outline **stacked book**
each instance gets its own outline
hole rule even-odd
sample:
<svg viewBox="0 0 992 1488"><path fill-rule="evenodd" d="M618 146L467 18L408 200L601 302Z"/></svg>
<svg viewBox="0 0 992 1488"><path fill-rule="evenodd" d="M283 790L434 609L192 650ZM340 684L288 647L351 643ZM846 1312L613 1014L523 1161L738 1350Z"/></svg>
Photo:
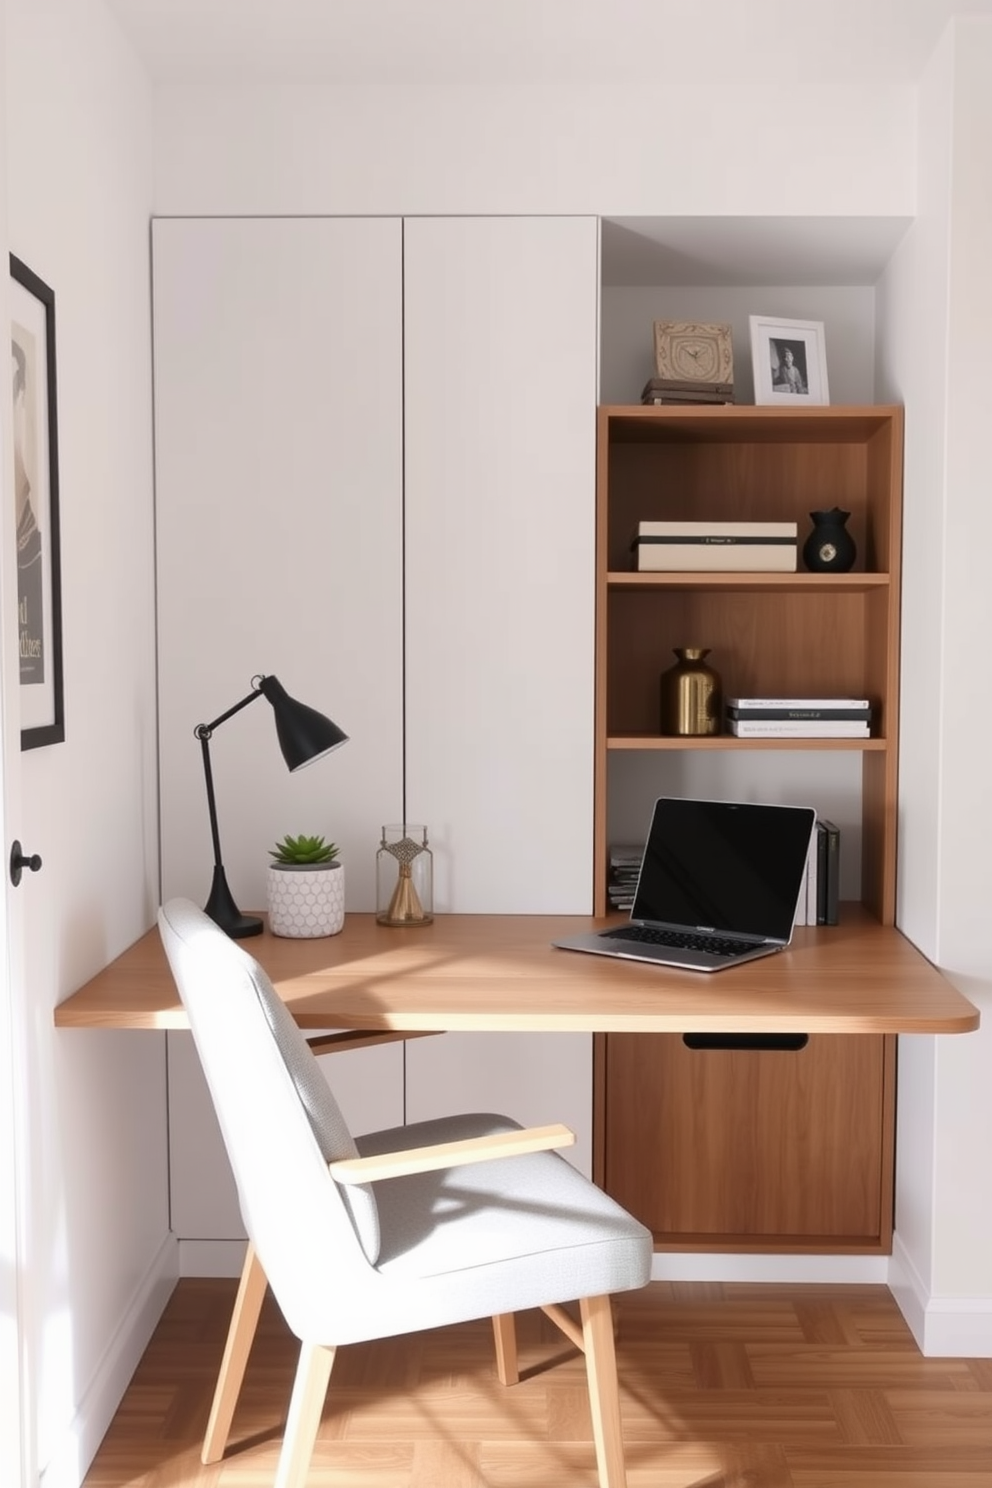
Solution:
<svg viewBox="0 0 992 1488"><path fill-rule="evenodd" d="M730 697L726 701L726 728L728 733L740 737L763 738L783 737L804 738L870 738L871 706L867 699L841 697L819 698L763 698Z"/></svg>
<svg viewBox="0 0 992 1488"><path fill-rule="evenodd" d="M839 920L840 848L840 830L831 820L818 818L813 833L802 886L800 890L794 925L837 925Z"/></svg>
<svg viewBox="0 0 992 1488"><path fill-rule="evenodd" d="M734 403L734 391L732 383L707 382L656 378L649 379L642 391L641 403L647 405L708 404Z"/></svg>
<svg viewBox="0 0 992 1488"><path fill-rule="evenodd" d="M638 571L659 572L674 571L795 572L797 568L797 522L723 521L641 521L632 545Z"/></svg>
<svg viewBox="0 0 992 1488"><path fill-rule="evenodd" d="M607 891L610 909L631 911L643 854L643 846L629 845L616 845L609 848L609 857Z"/></svg>

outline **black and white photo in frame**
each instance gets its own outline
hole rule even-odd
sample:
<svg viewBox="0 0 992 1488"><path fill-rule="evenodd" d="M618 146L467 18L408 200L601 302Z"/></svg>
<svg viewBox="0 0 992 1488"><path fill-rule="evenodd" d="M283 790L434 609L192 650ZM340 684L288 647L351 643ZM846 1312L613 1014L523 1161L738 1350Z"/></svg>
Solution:
<svg viewBox="0 0 992 1488"><path fill-rule="evenodd" d="M756 404L790 406L827 405L829 401L824 328L823 322L778 320L752 315L749 321Z"/></svg>
<svg viewBox="0 0 992 1488"><path fill-rule="evenodd" d="M17 554L17 603L21 728L21 746L24 750L65 741L63 691L54 293L48 285L11 253L11 357L14 477Z"/></svg>

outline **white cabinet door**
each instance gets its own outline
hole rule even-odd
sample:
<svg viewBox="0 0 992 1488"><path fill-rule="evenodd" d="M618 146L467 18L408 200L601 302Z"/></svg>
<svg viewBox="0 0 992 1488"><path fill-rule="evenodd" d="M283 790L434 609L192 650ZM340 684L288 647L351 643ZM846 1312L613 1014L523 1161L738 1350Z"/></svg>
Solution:
<svg viewBox="0 0 992 1488"><path fill-rule="evenodd" d="M284 833L321 832L339 844L346 868L346 910L374 909L374 862L380 825L402 811L402 228L399 220L161 220L154 223L153 246L162 879L164 897L182 893L203 904L209 891L212 859L200 748L192 732L248 694L255 673L275 673L290 693L333 718L351 736L348 745L296 775L285 770L267 701L255 702L216 731L211 746L224 863L233 895L243 910L263 908L267 848ZM223 1239L241 1234L234 1188L189 1038L170 1036L169 1086L172 1226L181 1239ZM357 1131L402 1121L402 1046L335 1056L335 1083Z"/></svg>
<svg viewBox="0 0 992 1488"><path fill-rule="evenodd" d="M407 818L428 824L435 858L435 904L440 911L492 913L589 913L592 907L595 471L598 334L598 228L593 218L407 219L404 225L405 378L406 794ZM591 1041L588 1035L480 1035L416 1041L407 1050L407 1120L453 1111L494 1109L530 1125L560 1119L575 1128L580 1142L569 1158L588 1173L591 1149Z"/></svg>
<svg viewBox="0 0 992 1488"><path fill-rule="evenodd" d="M412 221L162 220L154 225L154 264L163 893L207 897L211 859L201 762L193 730L246 695L255 672L275 672L289 691L341 723L353 742L299 777L285 772L264 700L220 728L211 745L227 878L242 909L262 906L267 845L287 831L325 831L343 846L351 911L374 907L374 850L383 821L426 820L435 850L438 910L499 912L589 911L592 879L593 584L598 238L594 219L417 220ZM587 1036L487 1036L418 1040L407 1046L407 1120L458 1109L496 1107L527 1123L564 1119L581 1133L574 1160L588 1169L591 1087ZM240 1233L233 1190L188 1042L174 1039L170 1067L173 1229L184 1239L230 1238ZM357 1131L401 1120L400 1045L328 1061Z"/></svg>
<svg viewBox="0 0 992 1488"><path fill-rule="evenodd" d="M598 318L598 228L592 218L414 219L404 223L406 623L406 819L428 824L435 860L435 904L442 911L494 913L589 913L592 909L595 429Z"/></svg>
<svg viewBox="0 0 992 1488"><path fill-rule="evenodd" d="M263 908L268 847L285 833L320 832L339 844L346 871L346 908L374 909L374 861L380 825L402 809L402 588L401 223L396 220L167 220L154 224L155 403L161 790L163 893L206 900L212 860L201 756L193 731L248 695L253 675L273 672L291 694L334 719L351 738L347 746L291 776L279 752L269 703L256 702L215 731L211 747L222 849L230 888L241 909Z"/></svg>

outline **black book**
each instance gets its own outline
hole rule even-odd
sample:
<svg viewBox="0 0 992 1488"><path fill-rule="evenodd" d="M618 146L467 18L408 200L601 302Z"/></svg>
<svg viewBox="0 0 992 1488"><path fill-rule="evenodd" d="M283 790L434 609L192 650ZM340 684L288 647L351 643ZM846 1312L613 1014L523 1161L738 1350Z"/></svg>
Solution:
<svg viewBox="0 0 992 1488"><path fill-rule="evenodd" d="M824 819L818 823L825 840L824 854L826 871L825 876L824 925L837 925L839 921L839 883L840 835L839 828L831 821Z"/></svg>
<svg viewBox="0 0 992 1488"><path fill-rule="evenodd" d="M801 706L774 708L744 708L728 705L726 711L728 717L743 720L833 721L853 721L870 722L871 714L871 707L859 708L837 707L805 708Z"/></svg>
<svg viewBox="0 0 992 1488"><path fill-rule="evenodd" d="M818 819L815 824L817 865L816 874L817 899L816 914L816 925L823 925L827 924L827 835L823 821Z"/></svg>
<svg viewBox="0 0 992 1488"><path fill-rule="evenodd" d="M729 382L710 382L687 379L665 379L656 377L648 380L642 390L642 400L655 396L686 392L711 394L732 401L734 394L734 384Z"/></svg>
<svg viewBox="0 0 992 1488"><path fill-rule="evenodd" d="M675 406L673 405L731 404L735 401L733 396L716 393L708 393L704 391L691 392L653 393L642 398L642 404L648 405Z"/></svg>

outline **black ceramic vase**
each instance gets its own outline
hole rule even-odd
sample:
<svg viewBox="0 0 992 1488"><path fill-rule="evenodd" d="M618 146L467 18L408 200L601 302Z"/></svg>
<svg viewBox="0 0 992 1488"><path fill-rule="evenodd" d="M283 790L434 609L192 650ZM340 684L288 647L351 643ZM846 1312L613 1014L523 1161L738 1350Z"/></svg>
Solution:
<svg viewBox="0 0 992 1488"><path fill-rule="evenodd" d="M803 546L803 562L810 572L841 573L851 570L856 556L856 545L845 525L851 513L836 507L825 511L814 511L809 514L814 525Z"/></svg>

